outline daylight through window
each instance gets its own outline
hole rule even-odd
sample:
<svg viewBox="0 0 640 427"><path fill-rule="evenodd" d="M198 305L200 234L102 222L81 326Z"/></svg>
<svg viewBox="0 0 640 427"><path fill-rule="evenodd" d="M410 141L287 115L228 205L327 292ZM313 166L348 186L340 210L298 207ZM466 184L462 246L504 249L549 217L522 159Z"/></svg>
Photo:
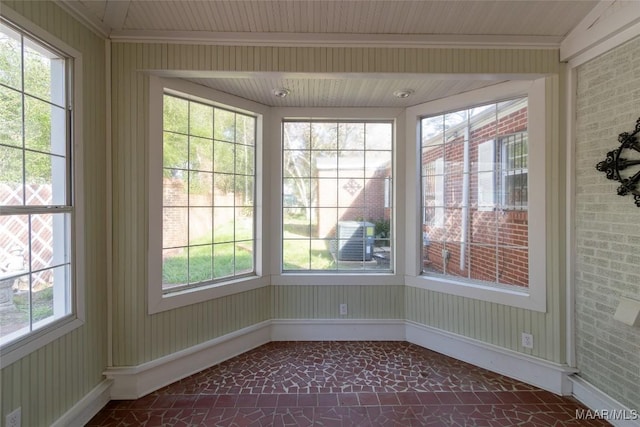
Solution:
<svg viewBox="0 0 640 427"><path fill-rule="evenodd" d="M423 210L422 262L424 274L451 276L493 284L512 285L527 287L529 283L528 250L528 178L527 97L475 107L421 119L422 204Z"/></svg>
<svg viewBox="0 0 640 427"><path fill-rule="evenodd" d="M392 166L393 126L390 122L296 121L289 120L283 122L283 176L282 187L283 271L391 271L392 267Z"/></svg>
<svg viewBox="0 0 640 427"><path fill-rule="evenodd" d="M71 244L72 222L70 117L70 100L68 95L70 60L4 21L0 26L0 325L0 343L5 344L27 336L72 313L72 251Z"/></svg>
<svg viewBox="0 0 640 427"><path fill-rule="evenodd" d="M167 293L198 286L252 275L255 271L255 231L254 218L256 117L190 100L173 94L165 94L163 98L163 195L162 274L163 291Z"/></svg>

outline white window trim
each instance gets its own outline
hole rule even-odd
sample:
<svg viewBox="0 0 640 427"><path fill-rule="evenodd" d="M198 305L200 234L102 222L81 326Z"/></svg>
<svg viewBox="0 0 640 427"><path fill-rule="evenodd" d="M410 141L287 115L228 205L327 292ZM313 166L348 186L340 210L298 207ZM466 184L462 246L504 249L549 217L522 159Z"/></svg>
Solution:
<svg viewBox="0 0 640 427"><path fill-rule="evenodd" d="M277 286L295 285L308 286L318 285L335 286L362 286L366 280L366 285L404 285L403 263L399 262L404 256L404 246L398 244L404 237L404 228L397 226L399 217L404 217L403 207L405 198L404 192L395 190L404 186L404 176L397 173L399 159L404 159L404 144L398 142L404 140L404 109L398 108L273 108L266 124L267 134L265 138L270 144L268 163L271 169L270 194L270 212L271 238L269 268L272 273L271 284ZM394 125L393 167L396 174L392 180L393 187L391 193L393 209L393 240L395 265L390 272L372 273L363 273L358 271L314 272L294 271L282 273L282 250L282 193L282 157L281 152L282 122L286 119L323 120L385 120L392 121Z"/></svg>
<svg viewBox="0 0 640 427"><path fill-rule="evenodd" d="M264 182L262 171L264 166L263 155L263 116L268 113L268 108L263 105L182 80L175 78L168 79L149 75L149 129L148 150L149 157L148 220L148 314L153 314L255 289L269 285L269 276L264 272L262 257L266 253L263 222L264 202L263 192ZM165 89L175 90L191 99L257 116L256 143L255 219L256 225L255 276L233 279L163 295L162 286L162 145L156 146L157 142L163 140L162 131L163 97Z"/></svg>
<svg viewBox="0 0 640 427"><path fill-rule="evenodd" d="M71 313L61 318L51 322L51 324L20 338L14 343L10 343L0 351L0 370L85 324L85 296L84 287L86 279L85 273L84 210L83 137L82 126L83 120L82 89L82 54L71 46L36 25L3 4L0 15L4 17L37 38L42 40L73 58L71 95L73 99L72 138L73 149L72 158L73 163L72 190L72 230L71 243L72 247L71 262L72 266L71 301Z"/></svg>
<svg viewBox="0 0 640 427"><path fill-rule="evenodd" d="M529 214L531 219L546 218L546 198L547 176L545 172L545 157L547 146L545 139L546 132L545 95L545 79L541 77L535 80L507 82L440 100L407 108L406 116L407 147L406 160L406 190L407 196L406 231L406 268L405 284L409 286L542 312L546 312L546 225L544 221L529 221L529 287L525 289L507 286L491 286L466 280L457 280L451 277L443 278L421 274L421 233L419 229L421 216L420 189L420 169L415 159L419 154L419 121L422 117L519 96L528 96L529 177L536 176L529 184Z"/></svg>

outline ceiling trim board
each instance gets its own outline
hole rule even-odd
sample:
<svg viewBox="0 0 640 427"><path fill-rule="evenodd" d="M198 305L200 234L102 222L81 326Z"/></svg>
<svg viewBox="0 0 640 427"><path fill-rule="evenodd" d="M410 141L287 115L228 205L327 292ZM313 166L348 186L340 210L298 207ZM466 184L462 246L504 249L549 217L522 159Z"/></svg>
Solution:
<svg viewBox="0 0 640 427"><path fill-rule="evenodd" d="M563 37L549 36L512 36L490 35L445 35L405 34L362 34L298 33L222 32L176 31L150 31L114 30L110 35L111 40L119 42L142 43L190 44L248 46L301 47L370 47L393 48L450 48L491 49L558 49Z"/></svg>
<svg viewBox="0 0 640 427"><path fill-rule="evenodd" d="M112 30L112 32L121 30L123 27L126 19L130 4L130 0L120 0L118 1L107 1L104 16L104 21Z"/></svg>
<svg viewBox="0 0 640 427"><path fill-rule="evenodd" d="M598 4L567 36L560 45L560 61L574 61L580 57L580 62L585 62L589 57L584 54L593 49L597 55L615 46L610 46L609 40L616 39L616 43L621 39L629 39L638 35L638 28L640 24L640 1L627 1L623 2L612 0L606 0Z"/></svg>

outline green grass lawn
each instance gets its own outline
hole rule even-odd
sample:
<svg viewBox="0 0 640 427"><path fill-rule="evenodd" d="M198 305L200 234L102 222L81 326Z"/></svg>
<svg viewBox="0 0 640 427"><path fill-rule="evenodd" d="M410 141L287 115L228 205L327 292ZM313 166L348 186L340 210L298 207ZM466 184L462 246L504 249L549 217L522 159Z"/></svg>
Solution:
<svg viewBox="0 0 640 427"><path fill-rule="evenodd" d="M253 271L253 240L246 240L234 243L234 226L233 221L215 228L214 233L217 242L225 242L221 243L210 244L207 238L193 239L190 249L185 248L165 258L163 262L163 284L167 285L188 284L204 282ZM253 236L253 224L250 218L236 218L236 235Z"/></svg>

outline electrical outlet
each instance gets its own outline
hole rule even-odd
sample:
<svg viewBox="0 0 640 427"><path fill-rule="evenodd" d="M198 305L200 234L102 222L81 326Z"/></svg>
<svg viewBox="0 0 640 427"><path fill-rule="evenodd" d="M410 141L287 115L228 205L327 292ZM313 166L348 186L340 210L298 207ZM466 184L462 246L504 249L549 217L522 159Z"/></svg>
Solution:
<svg viewBox="0 0 640 427"><path fill-rule="evenodd" d="M347 315L347 304L340 304L339 308L340 314L341 315Z"/></svg>
<svg viewBox="0 0 640 427"><path fill-rule="evenodd" d="M521 336L522 343L522 347L532 349L534 346L534 339L532 334L526 333L523 332Z"/></svg>
<svg viewBox="0 0 640 427"><path fill-rule="evenodd" d="M20 427L21 425L21 409L20 407L9 413L6 417L6 427Z"/></svg>

